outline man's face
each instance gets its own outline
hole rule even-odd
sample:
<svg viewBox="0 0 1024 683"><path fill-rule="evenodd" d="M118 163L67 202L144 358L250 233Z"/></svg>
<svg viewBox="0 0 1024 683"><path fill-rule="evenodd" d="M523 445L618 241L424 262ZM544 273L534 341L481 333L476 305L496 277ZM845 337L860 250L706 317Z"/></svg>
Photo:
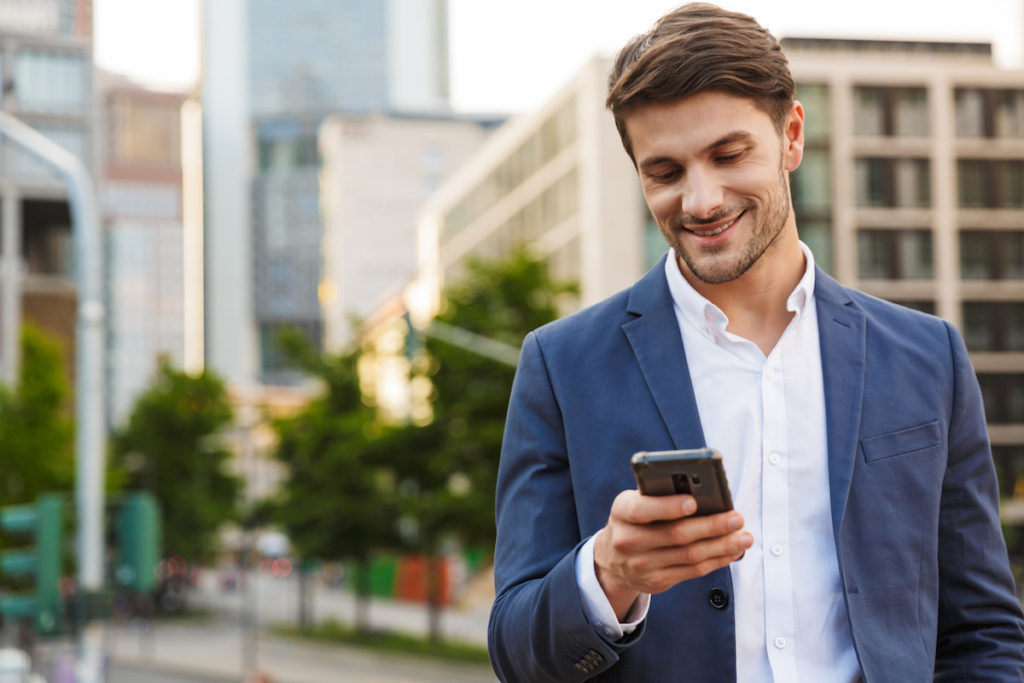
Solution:
<svg viewBox="0 0 1024 683"><path fill-rule="evenodd" d="M767 113L757 107L752 100L719 92L705 92L676 101L640 106L626 117L626 126L646 201L661 231L693 276L706 284L719 284L739 279L755 265L770 267L773 243L786 230L797 231L792 214L787 172L796 168L802 156L803 134L803 114L800 105L794 102L781 136Z"/></svg>

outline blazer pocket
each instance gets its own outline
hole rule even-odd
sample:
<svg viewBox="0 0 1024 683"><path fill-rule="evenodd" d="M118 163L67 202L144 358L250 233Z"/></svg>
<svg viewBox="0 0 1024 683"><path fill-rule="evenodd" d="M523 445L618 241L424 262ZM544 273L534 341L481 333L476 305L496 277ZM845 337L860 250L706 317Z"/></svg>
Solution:
<svg viewBox="0 0 1024 683"><path fill-rule="evenodd" d="M944 440L939 419L925 424L899 431L860 440L866 462L876 461L926 450L941 444Z"/></svg>

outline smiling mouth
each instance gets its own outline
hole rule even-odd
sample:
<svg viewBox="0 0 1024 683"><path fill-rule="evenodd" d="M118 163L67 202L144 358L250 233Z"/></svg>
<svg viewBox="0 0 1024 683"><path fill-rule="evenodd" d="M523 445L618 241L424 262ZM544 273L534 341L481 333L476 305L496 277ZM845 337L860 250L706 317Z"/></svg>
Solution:
<svg viewBox="0 0 1024 683"><path fill-rule="evenodd" d="M744 211L730 221L712 230L706 231L701 231L690 228L683 228L687 231L698 236L705 237L710 237L718 235L734 225L745 213Z"/></svg>

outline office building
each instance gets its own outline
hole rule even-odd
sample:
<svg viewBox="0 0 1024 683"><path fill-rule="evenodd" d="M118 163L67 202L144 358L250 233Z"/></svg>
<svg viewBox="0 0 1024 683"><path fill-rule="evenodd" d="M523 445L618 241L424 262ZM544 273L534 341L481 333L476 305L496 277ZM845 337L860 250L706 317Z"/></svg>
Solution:
<svg viewBox="0 0 1024 683"><path fill-rule="evenodd" d="M1024 496L1024 69L996 68L989 44L893 41L788 39L782 45L791 61L808 122L805 158L794 178L794 198L801 228L820 261L841 281L872 294L936 314L954 323L962 331L980 382L1003 496Z"/></svg>
<svg viewBox="0 0 1024 683"><path fill-rule="evenodd" d="M440 292L445 283L457 279L462 264L470 256L498 260L523 243L549 261L555 279L577 281L581 294L571 307L592 304L631 284L663 250L659 235L649 217L629 159L622 150L613 122L603 106L609 60L593 58L541 108L511 120L493 134L475 156L436 192L420 215L420 280L428 290Z"/></svg>
<svg viewBox="0 0 1024 683"><path fill-rule="evenodd" d="M206 204L205 231L205 346L208 365L234 383L294 383L300 377L284 366L274 347L274 337L283 328L300 328L319 346L324 331L318 296L321 272L317 131L322 120L333 113L382 114L444 110L447 102L447 3L443 0L295 0L283 4L274 0L228 0L204 5L204 176Z"/></svg>
<svg viewBox="0 0 1024 683"><path fill-rule="evenodd" d="M181 116L184 95L154 92L122 82L105 89L102 97L105 126L103 182L100 189L105 241L105 290L107 362L106 375L108 424L118 428L127 417L137 397L153 379L161 358L180 368L184 359L184 339Z"/></svg>
<svg viewBox="0 0 1024 683"><path fill-rule="evenodd" d="M806 113L806 147L802 163L791 179L801 238L811 247L819 264L845 284L951 320L964 334L981 386L1003 494L1024 496L1024 70L996 67L988 44L899 41L792 39L783 41ZM637 179L603 103L608 60L593 60L540 110L506 124L431 200L420 221L421 262L418 286L434 295L425 313L435 310L444 284L457 278L462 262L472 254L497 259L524 243L548 260L556 276L576 279L582 288L577 307L597 301L634 282L666 248L644 205ZM408 296L405 306L415 310L422 295Z"/></svg>
<svg viewBox="0 0 1024 683"><path fill-rule="evenodd" d="M71 220L65 184L47 165L20 148L5 142L0 153L0 233L0 310L0 348L5 372L18 363L18 338L22 317L61 340L65 350L65 367L69 381L73 379L77 292L73 279ZM4 85L1 108L77 156L91 171L97 167L94 150L95 112L93 88L91 0L0 0L0 77Z"/></svg>
<svg viewBox="0 0 1024 683"><path fill-rule="evenodd" d="M354 323L367 319L416 275L417 259L415 224L418 210L431 193L481 145L495 124L491 119L434 115L382 116L331 115L320 128L320 141L323 163L320 186L320 209L323 221L321 298L325 347L334 353L343 350L353 341Z"/></svg>

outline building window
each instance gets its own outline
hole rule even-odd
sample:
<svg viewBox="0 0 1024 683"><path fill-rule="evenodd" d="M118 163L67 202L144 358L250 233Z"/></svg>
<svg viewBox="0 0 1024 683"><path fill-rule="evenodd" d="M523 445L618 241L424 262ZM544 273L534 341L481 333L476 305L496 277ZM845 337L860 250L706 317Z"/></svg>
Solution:
<svg viewBox="0 0 1024 683"><path fill-rule="evenodd" d="M930 205L930 167L927 159L861 158L856 159L856 195L857 205L863 207L926 207Z"/></svg>
<svg viewBox="0 0 1024 683"><path fill-rule="evenodd" d="M859 230L858 235L859 277L863 279L929 279L933 277L932 240L930 230Z"/></svg>
<svg viewBox="0 0 1024 683"><path fill-rule="evenodd" d="M932 315L935 315L936 311L936 306L934 301L930 300L902 300L894 302L914 310Z"/></svg>
<svg viewBox="0 0 1024 683"><path fill-rule="evenodd" d="M806 150L800 165L791 175L791 186L794 205L797 210L819 210L829 211L832 205L831 186L831 158L827 149L819 149L811 148Z"/></svg>
<svg viewBox="0 0 1024 683"><path fill-rule="evenodd" d="M833 266L833 248L831 223L827 221L803 220L798 218L798 225L799 237L810 249L817 265L827 272L831 273Z"/></svg>
<svg viewBox="0 0 1024 683"><path fill-rule="evenodd" d="M472 190L443 218L442 243L446 244L457 234L473 223L481 216L569 146L575 142L577 137L576 119L577 115L577 99L573 97L541 125L539 129Z"/></svg>
<svg viewBox="0 0 1024 683"><path fill-rule="evenodd" d="M957 133L959 137L1016 138L1024 137L1024 90L1000 89L961 88L955 91L955 102Z"/></svg>
<svg viewBox="0 0 1024 683"><path fill-rule="evenodd" d="M960 232L961 278L965 280L989 280L1024 279L1024 231L983 231L965 230Z"/></svg>
<svg viewBox="0 0 1024 683"><path fill-rule="evenodd" d="M90 88L89 67L81 54L31 48L20 51L15 58L15 69L14 90L20 111L43 113L84 115L88 113Z"/></svg>
<svg viewBox="0 0 1024 683"><path fill-rule="evenodd" d="M1024 445L992 445L993 457L997 471L1001 497L1024 497Z"/></svg>
<svg viewBox="0 0 1024 683"><path fill-rule="evenodd" d="M822 84L797 84L797 97L803 106L805 113L805 138L808 143L827 143L829 139L830 123L829 88Z"/></svg>
<svg viewBox="0 0 1024 683"><path fill-rule="evenodd" d="M999 374L979 373L977 377L980 385L984 404L987 422L991 424L1007 424L1024 422L1024 374L1016 373Z"/></svg>
<svg viewBox="0 0 1024 683"><path fill-rule="evenodd" d="M1000 301L968 301L963 303L963 324L966 343L970 351L1024 351L1024 302Z"/></svg>
<svg viewBox="0 0 1024 683"><path fill-rule="evenodd" d="M1024 160L993 160L963 159L958 161L959 206L969 208L1024 208Z"/></svg>
<svg viewBox="0 0 1024 683"><path fill-rule="evenodd" d="M855 105L854 120L855 134L867 136L887 136L920 137L929 135L927 92L924 88L908 87L856 87L855 92Z"/></svg>

